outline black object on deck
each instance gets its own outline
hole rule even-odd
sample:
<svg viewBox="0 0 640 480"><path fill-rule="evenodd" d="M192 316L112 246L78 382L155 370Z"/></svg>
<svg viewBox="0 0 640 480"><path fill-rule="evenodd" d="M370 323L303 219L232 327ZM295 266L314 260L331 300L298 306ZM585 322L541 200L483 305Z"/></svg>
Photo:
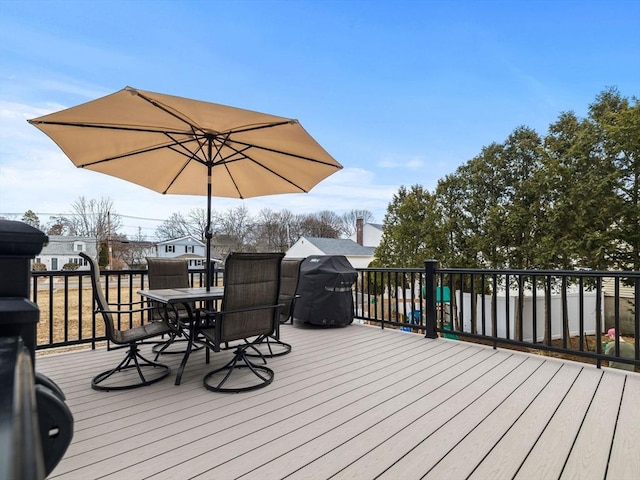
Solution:
<svg viewBox="0 0 640 480"><path fill-rule="evenodd" d="M352 287L357 279L357 273L345 256L309 256L302 263L300 267L300 274L297 292L299 296L294 309L294 319L308 324L327 326L343 326L353 323L354 309Z"/></svg>

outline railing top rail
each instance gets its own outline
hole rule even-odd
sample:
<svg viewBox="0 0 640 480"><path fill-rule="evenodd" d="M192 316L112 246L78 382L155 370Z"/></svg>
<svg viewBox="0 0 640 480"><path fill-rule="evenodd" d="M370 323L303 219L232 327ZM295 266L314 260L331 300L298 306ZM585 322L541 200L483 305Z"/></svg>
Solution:
<svg viewBox="0 0 640 480"><path fill-rule="evenodd" d="M474 268L437 268L435 272L441 274L460 274L460 273L489 275L498 274L528 275L545 276L562 276L585 277L607 277L640 278L640 271L611 271L589 270L559 270L537 269L496 269ZM368 267L366 268L356 268L357 271L413 273L424 272L424 267L406 267L402 268L386 267Z"/></svg>
<svg viewBox="0 0 640 480"><path fill-rule="evenodd" d="M466 268L437 268L435 273L446 274L468 273L489 275L498 274L532 275L539 276L562 276L585 277L617 277L631 278L640 277L640 271L609 271L587 270L552 270L530 269L488 269Z"/></svg>
<svg viewBox="0 0 640 480"><path fill-rule="evenodd" d="M369 267L365 268L355 268L355 270L360 271L390 272L409 273L419 273L424 272L424 267L406 267L402 268L386 267Z"/></svg>

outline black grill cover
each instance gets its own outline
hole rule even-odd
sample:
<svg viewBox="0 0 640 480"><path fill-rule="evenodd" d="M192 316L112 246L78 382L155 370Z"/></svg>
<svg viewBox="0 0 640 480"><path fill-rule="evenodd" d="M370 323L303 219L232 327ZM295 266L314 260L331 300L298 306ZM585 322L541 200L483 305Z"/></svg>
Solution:
<svg viewBox="0 0 640 480"><path fill-rule="evenodd" d="M345 256L308 256L301 264L299 281L297 291L299 297L296 301L294 312L294 318L300 321L316 325L335 326L342 326L352 323L354 316L352 286L357 279L357 273Z"/></svg>

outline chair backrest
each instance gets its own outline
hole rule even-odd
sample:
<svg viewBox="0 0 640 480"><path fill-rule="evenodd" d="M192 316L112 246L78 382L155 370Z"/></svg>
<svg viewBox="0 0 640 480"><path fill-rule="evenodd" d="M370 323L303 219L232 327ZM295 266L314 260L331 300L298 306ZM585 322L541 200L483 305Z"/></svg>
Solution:
<svg viewBox="0 0 640 480"><path fill-rule="evenodd" d="M225 263L225 279L224 294L221 307L222 312L245 309L261 306L274 306L278 304L281 264L284 253L229 253ZM266 308L261 309L222 315L216 322L217 340L221 343L261 335L271 334L279 321L279 313L277 308Z"/></svg>
<svg viewBox="0 0 640 480"><path fill-rule="evenodd" d="M148 283L150 289L183 288L188 288L190 285L187 260L176 258L147 257L148 273ZM150 304L159 307L153 309L151 315L152 320L163 319L162 313L165 307L154 302ZM181 303L175 306L178 315L182 317L188 316L186 307Z"/></svg>
<svg viewBox="0 0 640 480"><path fill-rule="evenodd" d="M120 332L115 328L115 324L112 316L108 311L108 304L101 285L100 276L100 270L98 264L94 259L83 252L80 252L79 255L86 260L90 268L94 303L101 314L105 324L106 336L109 340L116 340L117 332Z"/></svg>
<svg viewBox="0 0 640 480"><path fill-rule="evenodd" d="M282 260L281 271L281 277L279 303L285 304L280 311L280 315L288 319L292 313L292 310L299 280L300 266L304 259L285 258Z"/></svg>
<svg viewBox="0 0 640 480"><path fill-rule="evenodd" d="M149 289L186 288L190 287L188 271L188 265L186 259L170 258L147 257Z"/></svg>

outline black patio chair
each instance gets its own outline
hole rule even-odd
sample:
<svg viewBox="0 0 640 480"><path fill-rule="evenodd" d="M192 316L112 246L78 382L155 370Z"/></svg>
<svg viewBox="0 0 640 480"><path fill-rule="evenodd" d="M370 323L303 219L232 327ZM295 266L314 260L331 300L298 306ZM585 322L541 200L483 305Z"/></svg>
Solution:
<svg viewBox="0 0 640 480"><path fill-rule="evenodd" d="M297 291L299 280L301 263L304 259L285 258L282 262L281 270L280 303L285 304L281 310L280 323L286 324L290 321L293 325L293 315L296 301L299 297Z"/></svg>
<svg viewBox="0 0 640 480"><path fill-rule="evenodd" d="M138 326L125 330L119 330L116 326L113 316L119 314L127 314L149 311L153 309L142 302L124 303L116 304L107 302L102 289L100 279L100 270L95 260L84 253L78 254L87 261L90 267L94 301L96 308L95 312L101 314L105 324L105 331L108 341L127 348L126 356L116 367L99 374L92 379L91 385L93 389L105 391L130 389L153 384L167 377L171 369L166 365L149 360L143 357L139 350L139 343L143 341L160 335L173 333L175 328L166 321L161 320ZM137 376L129 373L130 369L135 369ZM113 382L106 381L109 379L114 380Z"/></svg>
<svg viewBox="0 0 640 480"><path fill-rule="evenodd" d="M207 342L206 360L209 361L209 349L218 352L227 348L231 342L242 341L229 347L235 349L232 359L225 365L208 373L203 379L204 386L209 390L220 392L242 392L264 387L271 383L275 373L266 366L266 359L262 357L263 366L255 364L247 354L247 350L252 348L266 335L273 333L279 321L279 311L281 307L278 301L281 263L284 254L278 253L259 254L241 253L230 253L225 263L225 280L224 293L220 311L197 310L198 332L203 335ZM244 376L239 371L249 371L255 376Z"/></svg>
<svg viewBox="0 0 640 480"><path fill-rule="evenodd" d="M290 320L293 325L293 310L295 306L295 301L300 296L296 293L298 284L300 268L303 259L292 259L284 258L281 265L280 284L279 303L283 305L280 311L280 318L274 332L269 335L264 335L256 341L253 350L246 353L249 356L259 356L269 358L284 355L288 353L292 350L292 346L288 343L284 342L280 339L280 324L286 323Z"/></svg>
<svg viewBox="0 0 640 480"><path fill-rule="evenodd" d="M193 321L193 312L196 307L192 304L180 304L169 306L152 302L150 304L158 308L152 310L152 321L165 320L176 326L176 331L169 334L169 338L165 342L160 342L153 346L152 350L156 354L156 361L160 354L184 354L186 347L180 349L173 346L188 342L188 331L184 332L181 327L189 328L189 324ZM188 270L188 264L185 259L173 258L147 257L148 275L148 285L150 289L189 288L190 284ZM198 350L204 347L200 344L195 344L191 350Z"/></svg>

